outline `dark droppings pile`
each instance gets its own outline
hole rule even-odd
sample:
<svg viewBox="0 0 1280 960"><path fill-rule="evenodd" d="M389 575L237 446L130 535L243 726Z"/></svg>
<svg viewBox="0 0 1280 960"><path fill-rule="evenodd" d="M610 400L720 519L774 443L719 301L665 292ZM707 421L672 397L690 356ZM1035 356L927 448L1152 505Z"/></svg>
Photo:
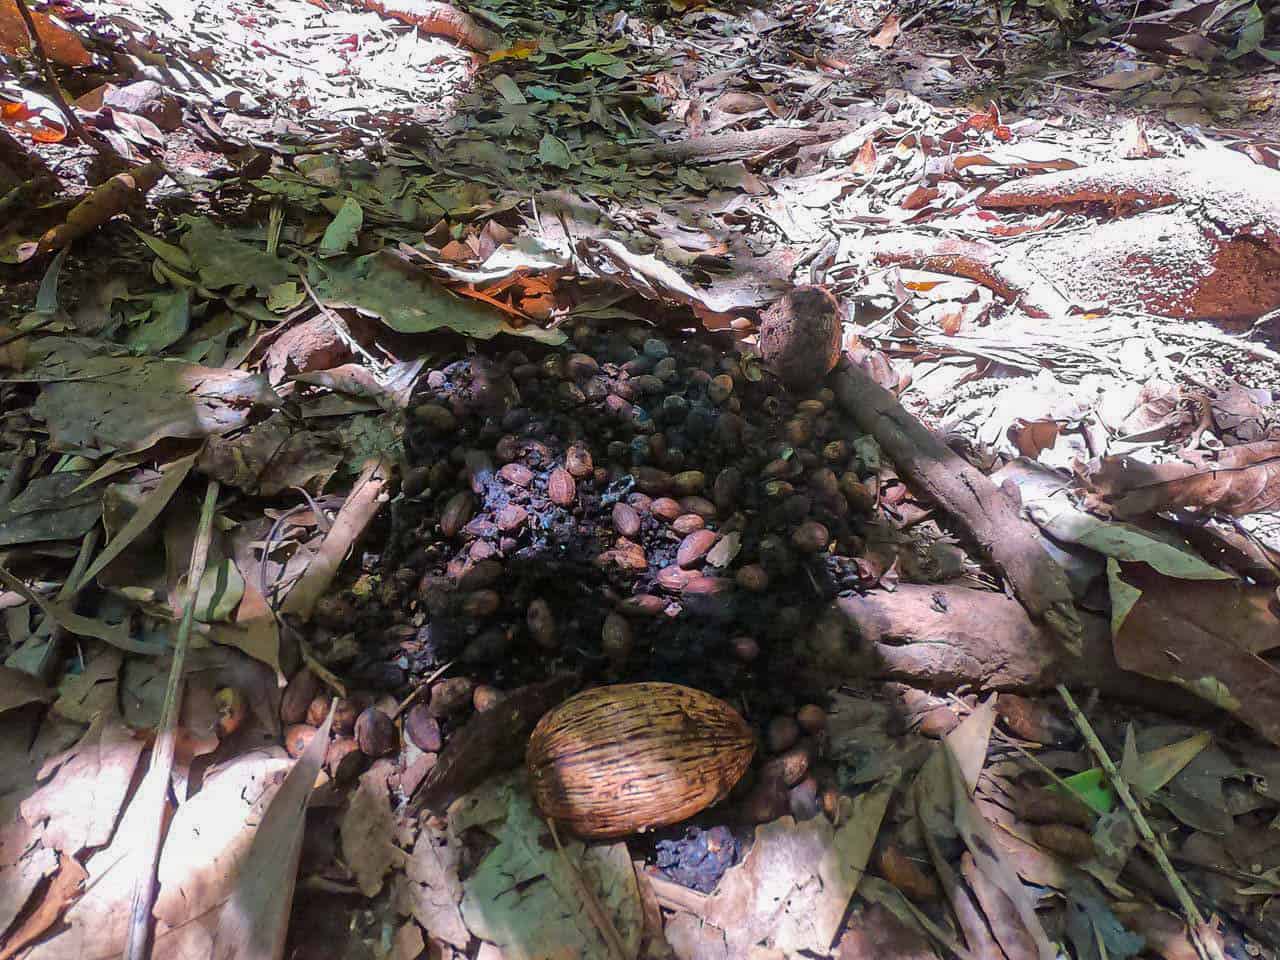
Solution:
<svg viewBox="0 0 1280 960"><path fill-rule="evenodd" d="M790 395L723 333L662 335L638 325L628 329L579 327L564 349L477 353L440 364L425 377L411 407L406 439L408 469L392 512L392 540L382 559L378 589L362 611L364 624L383 627L411 680L456 659L451 673L505 691L568 668L582 673L584 683L656 680L687 684L724 698L762 733L757 765L791 746L767 735L769 723L823 699L848 648L843 626L826 611L832 597L880 574L860 562L878 484L878 451L838 413L830 390ZM782 812L776 801L755 816L721 805L688 825L651 837L653 855L671 877L703 889L734 861L738 844L716 824L767 819ZM812 757L801 773L822 772L818 738L799 738ZM352 665L375 684L389 673L384 662ZM442 718L446 734L464 715ZM820 784L806 781L807 807Z"/></svg>

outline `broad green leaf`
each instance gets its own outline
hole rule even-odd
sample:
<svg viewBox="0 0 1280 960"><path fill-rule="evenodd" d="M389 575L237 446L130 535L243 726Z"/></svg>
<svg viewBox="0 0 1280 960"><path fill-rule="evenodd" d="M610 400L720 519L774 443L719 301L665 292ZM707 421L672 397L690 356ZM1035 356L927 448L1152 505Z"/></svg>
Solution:
<svg viewBox="0 0 1280 960"><path fill-rule="evenodd" d="M1130 786L1137 797L1148 797L1169 782L1211 742L1211 735L1206 731L1192 737L1140 755L1137 762L1137 769ZM1092 809L1102 814L1110 813L1118 799L1104 771L1100 768L1094 768L1064 779L1064 783L1084 802ZM1056 785L1049 789L1060 790Z"/></svg>
<svg viewBox="0 0 1280 960"><path fill-rule="evenodd" d="M136 235L160 258L175 268L186 273L194 272L195 266L190 257L184 250L177 246L133 228Z"/></svg>
<svg viewBox="0 0 1280 960"><path fill-rule="evenodd" d="M295 281L287 281L271 287L266 302L267 309L277 313L283 313L298 307L306 298L306 294Z"/></svg>
<svg viewBox="0 0 1280 960"><path fill-rule="evenodd" d="M572 157L566 143L547 131L543 136L539 145L538 155L541 162L547 165L567 169L572 165Z"/></svg>
<svg viewBox="0 0 1280 960"><path fill-rule="evenodd" d="M205 219L194 222L182 239L182 244L198 269L201 282L207 288L215 290L238 285L251 285L263 296L268 295L271 287L287 280L290 274L289 264L255 245L238 240L228 231L221 230Z"/></svg>
<svg viewBox="0 0 1280 960"><path fill-rule="evenodd" d="M229 620L244 595L245 583L233 561L229 558L205 571L200 583L196 598L195 617L200 622L209 623Z"/></svg>
<svg viewBox="0 0 1280 960"><path fill-rule="evenodd" d="M150 317L131 332L125 342L132 351L139 354L155 354L163 351L186 335L190 326L190 290L184 289L173 292L153 294Z"/></svg>
<svg viewBox="0 0 1280 960"><path fill-rule="evenodd" d="M526 87L524 92L529 96L541 101L548 102L557 101L563 99L562 94L556 89L538 85L531 85Z"/></svg>
<svg viewBox="0 0 1280 960"><path fill-rule="evenodd" d="M363 209L354 198L347 197L343 202L340 209L326 229L320 243L319 254L323 257L335 256L344 252L356 241L364 219Z"/></svg>

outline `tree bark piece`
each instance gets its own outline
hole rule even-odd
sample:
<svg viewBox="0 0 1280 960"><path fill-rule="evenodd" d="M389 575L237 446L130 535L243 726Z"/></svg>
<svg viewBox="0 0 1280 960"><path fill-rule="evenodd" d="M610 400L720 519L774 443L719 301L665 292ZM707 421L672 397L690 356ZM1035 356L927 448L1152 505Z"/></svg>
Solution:
<svg viewBox="0 0 1280 960"><path fill-rule="evenodd" d="M840 404L862 430L872 435L917 492L939 504L977 545L985 557L1005 576L1016 596L1033 618L1046 622L1070 650L1078 653L1081 628L1065 573L1039 542L1037 527L1022 517L1012 500L974 467L953 452L931 431L903 408L896 398L860 369L852 366L834 375L834 387Z"/></svg>
<svg viewBox="0 0 1280 960"><path fill-rule="evenodd" d="M451 4L434 0L358 0L360 5L376 13L416 27L420 33L444 37L476 51L484 52L499 48L501 39L497 34L480 25L473 17Z"/></svg>
<svg viewBox="0 0 1280 960"><path fill-rule="evenodd" d="M856 660L875 677L900 681L922 688L950 691L966 684L981 690L1030 691L1046 689L1059 682L1098 689L1104 694L1191 716L1206 715L1212 708L1181 688L1120 669L1112 651L1109 622L1103 617L1085 614L1081 621L1083 656L1068 656L1050 631L1032 621L1020 604L1001 593L956 586L901 584L893 592L879 591L839 598L835 605L858 636Z"/></svg>

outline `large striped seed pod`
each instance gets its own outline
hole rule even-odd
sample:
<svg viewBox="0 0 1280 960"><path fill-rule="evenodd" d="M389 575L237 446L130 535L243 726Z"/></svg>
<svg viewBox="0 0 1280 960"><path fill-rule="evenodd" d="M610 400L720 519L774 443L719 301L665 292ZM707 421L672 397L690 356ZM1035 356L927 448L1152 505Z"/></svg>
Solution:
<svg viewBox="0 0 1280 960"><path fill-rule="evenodd" d="M599 687L579 693L542 717L532 734L526 757L535 801L545 815L564 824L581 837L591 839L619 837L676 823L690 817L726 796L749 766L755 748L752 733L740 715L726 703L702 691L670 683L634 683Z"/></svg>

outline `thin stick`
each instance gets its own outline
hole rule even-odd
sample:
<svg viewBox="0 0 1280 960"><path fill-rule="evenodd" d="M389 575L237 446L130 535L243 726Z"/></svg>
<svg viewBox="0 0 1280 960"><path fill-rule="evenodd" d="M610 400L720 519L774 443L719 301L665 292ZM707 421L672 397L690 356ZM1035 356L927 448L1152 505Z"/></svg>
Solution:
<svg viewBox="0 0 1280 960"><path fill-rule="evenodd" d="M440 667L418 684L415 688L397 707L391 715L391 720L396 720L409 706L413 704L424 691L428 690L431 684L453 666L455 661L450 661Z"/></svg>
<svg viewBox="0 0 1280 960"><path fill-rule="evenodd" d="M172 664L149 769L134 801L145 805L141 822L147 825L148 835L138 850L140 871L136 877L124 955L125 960L148 960L152 915L158 887L157 870L163 839L164 811L167 799L175 752L185 659L189 645L199 589L206 565L212 537L212 524L219 491L219 482L210 478L202 507L188 571L187 590L183 616L175 640Z"/></svg>
<svg viewBox="0 0 1280 960"><path fill-rule="evenodd" d="M1209 955L1200 935L1200 928L1204 923L1204 919L1181 878L1174 869L1162 844L1156 836L1125 781L1090 724L1065 686L1060 684L1056 688L1066 705L1076 725L1108 777L1113 787L1130 814L1139 833L1175 894L1189 928L1189 934L1198 954L1203 960Z"/></svg>
<svg viewBox="0 0 1280 960"><path fill-rule="evenodd" d="M546 822L557 850L567 870L578 886L583 898L585 906L614 960L625 960L627 953L615 926L590 888L581 873L569 858L561 843L553 820L547 817Z"/></svg>
<svg viewBox="0 0 1280 960"><path fill-rule="evenodd" d="M103 156L108 158L118 165L123 162L123 158L117 153L101 138L88 132L65 99L50 60L38 32L26 0L16 0L18 10L24 21L34 50L41 62L46 79L51 89L51 96L70 127L80 140Z"/></svg>
<svg viewBox="0 0 1280 960"><path fill-rule="evenodd" d="M101 538L102 528L96 524L84 537L70 573L56 596L56 601L73 612L75 600L83 585L81 581ZM51 682L61 654L61 648L67 632L60 624L54 623L50 632L50 636L40 660L37 672L47 682Z"/></svg>

